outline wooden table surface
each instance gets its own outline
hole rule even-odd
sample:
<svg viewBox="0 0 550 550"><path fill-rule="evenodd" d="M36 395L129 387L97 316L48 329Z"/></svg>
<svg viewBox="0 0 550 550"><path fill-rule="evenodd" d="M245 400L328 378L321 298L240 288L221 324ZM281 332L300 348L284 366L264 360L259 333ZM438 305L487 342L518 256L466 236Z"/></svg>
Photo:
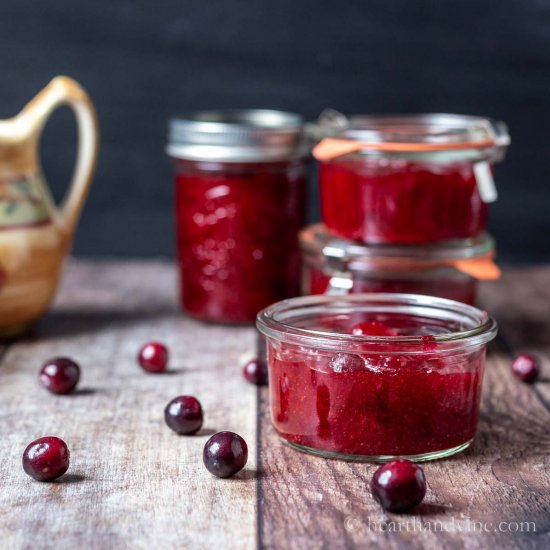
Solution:
<svg viewBox="0 0 550 550"><path fill-rule="evenodd" d="M156 262L72 262L68 264L56 305L30 336L0 348L0 522L1 548L109 549L138 548L313 548L550 548L550 267L525 268L506 271L501 281L483 286L482 303L500 322L500 335L490 349L479 430L473 446L457 457L425 464L429 493L413 515L386 514L373 500L368 487L375 465L327 460L299 453L281 444L270 425L266 392L244 382L239 369L246 358L254 354L255 334L253 328L232 328L201 324L179 314L176 301L175 274L172 264ZM71 451L70 471L56 483L38 483L23 474L20 455L28 442L43 435L58 435L67 442ZM238 431L249 444L249 461L245 470L230 480L213 478L202 465L202 446L212 433L222 430ZM45 358L65 354L78 360L84 370L79 391L73 396L51 396L37 384L37 372ZM183 392L196 395L205 409L205 428L193 437L177 436L164 425L163 408L170 399ZM164 376L142 373L134 360L140 344L152 339L164 340L172 352L172 371ZM532 386L518 382L510 373L510 357L519 350L536 352L543 360L543 379Z"/></svg>

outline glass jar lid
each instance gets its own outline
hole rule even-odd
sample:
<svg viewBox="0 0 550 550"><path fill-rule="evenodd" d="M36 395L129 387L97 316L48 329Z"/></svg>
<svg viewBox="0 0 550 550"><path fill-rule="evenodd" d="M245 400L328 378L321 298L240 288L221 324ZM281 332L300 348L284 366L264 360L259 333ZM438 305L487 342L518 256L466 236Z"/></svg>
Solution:
<svg viewBox="0 0 550 550"><path fill-rule="evenodd" d="M275 110L255 109L251 110L229 110L201 111L170 119L167 152L170 156L188 160L238 162L253 162L285 160L303 156L307 153L303 130L303 121L299 115Z"/></svg>
<svg viewBox="0 0 550 550"><path fill-rule="evenodd" d="M343 116L335 117L333 111L328 111L328 116L321 114L317 126L326 138L315 148L314 155L320 160L326 160L353 153L359 153L363 155L381 155L425 157L442 156L446 158L486 158L494 162L501 161L510 142L510 138L506 125L502 122L482 117L450 114L370 115L354 115L348 118Z"/></svg>
<svg viewBox="0 0 550 550"><path fill-rule="evenodd" d="M372 271L417 271L442 267L453 267L476 278L489 280L497 278L500 274L498 267L494 264L495 246L493 238L486 233L474 238L418 245L378 244L367 244L338 238L329 232L322 223L306 227L299 234L299 238L303 260L308 264L327 271L361 273Z"/></svg>

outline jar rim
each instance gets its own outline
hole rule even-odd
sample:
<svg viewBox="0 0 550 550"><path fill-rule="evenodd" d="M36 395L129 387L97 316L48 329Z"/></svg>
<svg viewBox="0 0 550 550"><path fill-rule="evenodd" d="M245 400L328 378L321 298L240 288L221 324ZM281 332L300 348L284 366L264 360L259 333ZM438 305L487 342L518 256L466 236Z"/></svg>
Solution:
<svg viewBox="0 0 550 550"><path fill-rule="evenodd" d="M495 245L494 240L487 232L469 239L459 239L430 243L404 245L391 243L367 244L339 238L330 233L322 222L308 226L299 232L299 240L302 251L329 264L336 269L340 269L344 267L353 271L363 271L375 267L401 268L407 270L412 268L437 267L452 265L457 261L475 259L486 257L493 257L495 253Z"/></svg>
<svg viewBox="0 0 550 550"><path fill-rule="evenodd" d="M389 142L436 143L455 143L475 141L482 141L495 137L495 125L504 123L488 118L476 116L444 113L419 113L421 114L356 115L350 116L348 127L342 130L341 134L361 140L369 140Z"/></svg>
<svg viewBox="0 0 550 550"><path fill-rule="evenodd" d="M287 320L293 316L302 320L308 316L314 317L329 311L336 313L350 310L354 313L358 311L373 313L388 312L418 314L423 313L426 318L430 312L433 319L442 319L446 315L451 318L466 320L473 326L461 330L433 335L433 343L446 353L472 346L482 346L494 338L497 332L497 323L487 312L463 303L443 298L422 295L395 293L367 293L340 296L332 295L306 296L284 300L271 305L258 313L256 325L259 331L266 336L281 342L333 351L339 351L355 353L368 351L370 345L377 353L392 354L426 354L425 338L419 335L377 336L348 334L305 328L294 325ZM391 346L390 351L383 348L387 345Z"/></svg>
<svg viewBox="0 0 550 550"><path fill-rule="evenodd" d="M479 116L442 113L390 114L376 115L358 114L347 117L339 113L335 120L331 110L327 118L323 112L314 128L317 135L362 143L358 152L336 157L333 161L356 156L372 155L431 161L449 161L465 159L478 160L485 159L495 163L502 160L511 140L505 122Z"/></svg>
<svg viewBox="0 0 550 550"><path fill-rule="evenodd" d="M188 160L215 160L227 162L252 162L288 159L305 155L305 143L302 117L296 113L267 109L224 109L198 111L171 118L169 122L167 153L171 157Z"/></svg>

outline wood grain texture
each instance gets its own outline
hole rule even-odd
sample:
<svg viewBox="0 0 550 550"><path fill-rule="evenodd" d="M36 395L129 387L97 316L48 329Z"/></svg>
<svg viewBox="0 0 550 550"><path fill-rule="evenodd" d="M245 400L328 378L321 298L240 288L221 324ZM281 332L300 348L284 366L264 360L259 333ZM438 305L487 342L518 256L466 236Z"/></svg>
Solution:
<svg viewBox="0 0 550 550"><path fill-rule="evenodd" d="M310 457L284 446L271 428L265 391L259 392L242 380L239 366L255 345L255 331L250 328L230 328L198 323L182 316L177 309L174 268L168 264L143 262L109 263L74 262L69 264L55 308L37 327L33 335L0 348L0 530L3 548L101 548L255 548L329 549L338 548L546 548L550 546L550 284L550 267L508 271L500 281L483 287L484 306L500 321L501 332L489 355L479 432L471 450L451 459L425 464L429 487L428 497L413 515L399 516L384 513L371 497L369 485L375 466ZM71 469L58 483L36 483L24 474L20 465L22 450L34 437L56 433L67 441L72 452ZM250 454L247 468L233 480L215 480L202 466L202 446L211 432L224 429L237 431L247 439ZM44 360L60 353L78 358L84 370L79 392L73 396L52 396L37 385L37 371ZM163 425L164 404L179 393L193 393L204 403L206 427L195 437L178 437ZM141 343L154 338L166 341L172 352L172 374L157 376L141 372L134 358ZM542 381L529 387L510 375L510 355L525 350L535 352L544 360ZM500 522L513 523L501 531Z"/></svg>
<svg viewBox="0 0 550 550"><path fill-rule="evenodd" d="M497 317L501 325L501 332L489 355L483 394L482 414L478 434L472 447L461 455L424 465L429 487L425 501L413 514L402 516L384 513L371 497L369 485L376 466L322 459L297 452L281 443L270 424L266 390L262 394L260 444L261 454L260 503L261 507L260 538L263 547L281 549L372 548L549 548L550 544L550 364L550 268L509 271L499 282L485 285L482 290L483 306ZM530 350L542 357L544 374L540 382L531 386L517 381L510 372L511 354L521 350Z"/></svg>
<svg viewBox="0 0 550 550"><path fill-rule="evenodd" d="M0 530L3 548L98 548L252 548L256 546L256 420L257 390L240 377L241 356L254 349L254 330L200 324L178 314L174 270L168 263L80 263L69 264L55 309L39 323L33 335L8 347L0 367L1 408L0 413ZM69 472L56 483L39 483L26 476L21 467L21 453L30 441L43 435L58 435L66 441L72 454ZM249 444L248 466L233 479L221 480L209 475L202 463L202 448L208 436L221 429L239 432ZM54 397L37 385L37 370L48 357L64 354L79 361L84 372L77 395ZM183 393L194 394L202 403L205 413L205 427L195 437L178 436L164 425L163 410L169 399ZM170 375L152 375L142 372L135 361L139 346L153 338L167 343L172 354Z"/></svg>

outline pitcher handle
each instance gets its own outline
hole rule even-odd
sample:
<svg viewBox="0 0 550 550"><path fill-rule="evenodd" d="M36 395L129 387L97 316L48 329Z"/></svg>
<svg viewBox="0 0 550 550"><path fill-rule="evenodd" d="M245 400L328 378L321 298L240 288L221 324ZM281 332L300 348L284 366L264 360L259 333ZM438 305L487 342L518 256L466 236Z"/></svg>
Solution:
<svg viewBox="0 0 550 550"><path fill-rule="evenodd" d="M99 131L96 112L88 95L76 81L66 76L57 76L25 107L22 114L38 136L53 111L62 105L68 105L72 110L76 118L78 131L78 144L76 164L69 189L58 211L58 218L67 245L69 244L89 189L96 166L99 142Z"/></svg>

